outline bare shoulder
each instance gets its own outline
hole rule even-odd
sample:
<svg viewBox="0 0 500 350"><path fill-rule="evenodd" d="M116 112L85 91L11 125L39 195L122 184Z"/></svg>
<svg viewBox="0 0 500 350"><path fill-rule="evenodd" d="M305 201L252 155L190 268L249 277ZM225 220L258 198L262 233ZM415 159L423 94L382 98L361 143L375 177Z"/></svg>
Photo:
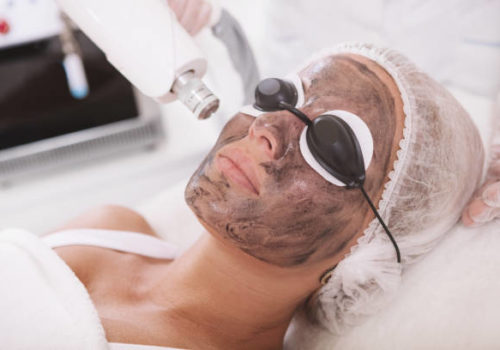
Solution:
<svg viewBox="0 0 500 350"><path fill-rule="evenodd" d="M48 233L49 235L60 231L74 229L103 229L108 230L131 231L160 238L143 216L137 212L126 207L115 205L106 205L91 209L65 223L55 230ZM95 279L96 274L102 273L110 267L110 262L122 259L124 254L105 248L90 246L62 246L54 249L55 251L73 271L86 287L94 277Z"/></svg>
<svg viewBox="0 0 500 350"><path fill-rule="evenodd" d="M66 222L62 226L51 232L52 233L64 230L73 229L102 229L113 230L130 231L144 234L159 237L143 216L137 212L129 208L117 205L103 205L89 210L78 216Z"/></svg>

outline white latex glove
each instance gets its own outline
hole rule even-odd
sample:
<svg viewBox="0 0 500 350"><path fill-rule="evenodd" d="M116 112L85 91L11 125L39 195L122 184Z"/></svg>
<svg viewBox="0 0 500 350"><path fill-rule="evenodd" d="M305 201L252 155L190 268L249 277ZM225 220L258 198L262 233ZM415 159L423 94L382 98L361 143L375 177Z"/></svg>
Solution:
<svg viewBox="0 0 500 350"><path fill-rule="evenodd" d="M496 218L500 217L500 159L497 159L490 167L488 176L489 178L483 186L478 190L474 199L467 206L462 215L462 220L465 226L477 226L492 220ZM492 151L497 153L497 156L500 156L500 145L495 145L496 149Z"/></svg>
<svg viewBox="0 0 500 350"><path fill-rule="evenodd" d="M210 24L212 12L212 5L208 2L204 0L168 0L168 4L176 15L177 19L187 32L193 36L197 34L206 26Z"/></svg>
<svg viewBox="0 0 500 350"><path fill-rule="evenodd" d="M495 114L497 120L493 121L496 125L494 131L492 145L490 151L490 163L485 183L476 193L472 200L469 203L462 214L462 221L465 226L477 226L500 217L500 95L497 100Z"/></svg>

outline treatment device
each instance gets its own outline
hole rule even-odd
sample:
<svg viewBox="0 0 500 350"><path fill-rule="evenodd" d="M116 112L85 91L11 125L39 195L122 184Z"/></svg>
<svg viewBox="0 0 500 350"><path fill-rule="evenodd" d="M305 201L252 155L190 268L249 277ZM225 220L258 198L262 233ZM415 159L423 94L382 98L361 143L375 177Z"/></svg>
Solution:
<svg viewBox="0 0 500 350"><path fill-rule="evenodd" d="M177 21L175 15L168 6L167 1L149 0L134 1L130 0L56 0L60 7L105 54L109 62L116 68L135 86L143 93L162 103L167 103L179 98L200 120L210 116L218 109L219 100L205 85L201 80L207 69L206 61L191 37Z"/></svg>

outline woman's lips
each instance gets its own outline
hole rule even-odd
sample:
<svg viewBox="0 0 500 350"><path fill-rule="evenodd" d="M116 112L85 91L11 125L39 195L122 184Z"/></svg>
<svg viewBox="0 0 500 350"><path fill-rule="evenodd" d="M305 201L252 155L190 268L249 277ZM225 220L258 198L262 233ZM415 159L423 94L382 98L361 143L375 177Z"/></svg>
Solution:
<svg viewBox="0 0 500 350"><path fill-rule="evenodd" d="M231 154L220 154L216 159L216 164L219 170L233 182L248 190L254 194L259 195L259 190L255 175L251 166L250 160L238 152L231 152Z"/></svg>

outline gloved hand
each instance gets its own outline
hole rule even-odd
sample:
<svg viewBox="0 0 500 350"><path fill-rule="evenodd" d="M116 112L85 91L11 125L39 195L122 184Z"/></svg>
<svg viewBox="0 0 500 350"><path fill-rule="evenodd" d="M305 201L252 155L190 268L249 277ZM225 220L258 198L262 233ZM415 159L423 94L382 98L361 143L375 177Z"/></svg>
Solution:
<svg viewBox="0 0 500 350"><path fill-rule="evenodd" d="M496 218L500 217L500 179L498 178L495 180L489 180L479 189L474 199L467 206L462 215L462 221L465 226L477 226L492 220ZM500 166L500 162L498 161L493 166L499 170Z"/></svg>
<svg viewBox="0 0 500 350"><path fill-rule="evenodd" d="M494 130L492 145L490 151L490 164L484 185L478 190L473 198L469 203L462 214L462 221L465 226L477 226L500 217L500 94L496 103L495 113Z"/></svg>
<svg viewBox="0 0 500 350"><path fill-rule="evenodd" d="M187 32L193 36L199 33L203 28L209 24L211 18L212 6L210 3L204 0L168 0L168 4L176 15L177 19Z"/></svg>

